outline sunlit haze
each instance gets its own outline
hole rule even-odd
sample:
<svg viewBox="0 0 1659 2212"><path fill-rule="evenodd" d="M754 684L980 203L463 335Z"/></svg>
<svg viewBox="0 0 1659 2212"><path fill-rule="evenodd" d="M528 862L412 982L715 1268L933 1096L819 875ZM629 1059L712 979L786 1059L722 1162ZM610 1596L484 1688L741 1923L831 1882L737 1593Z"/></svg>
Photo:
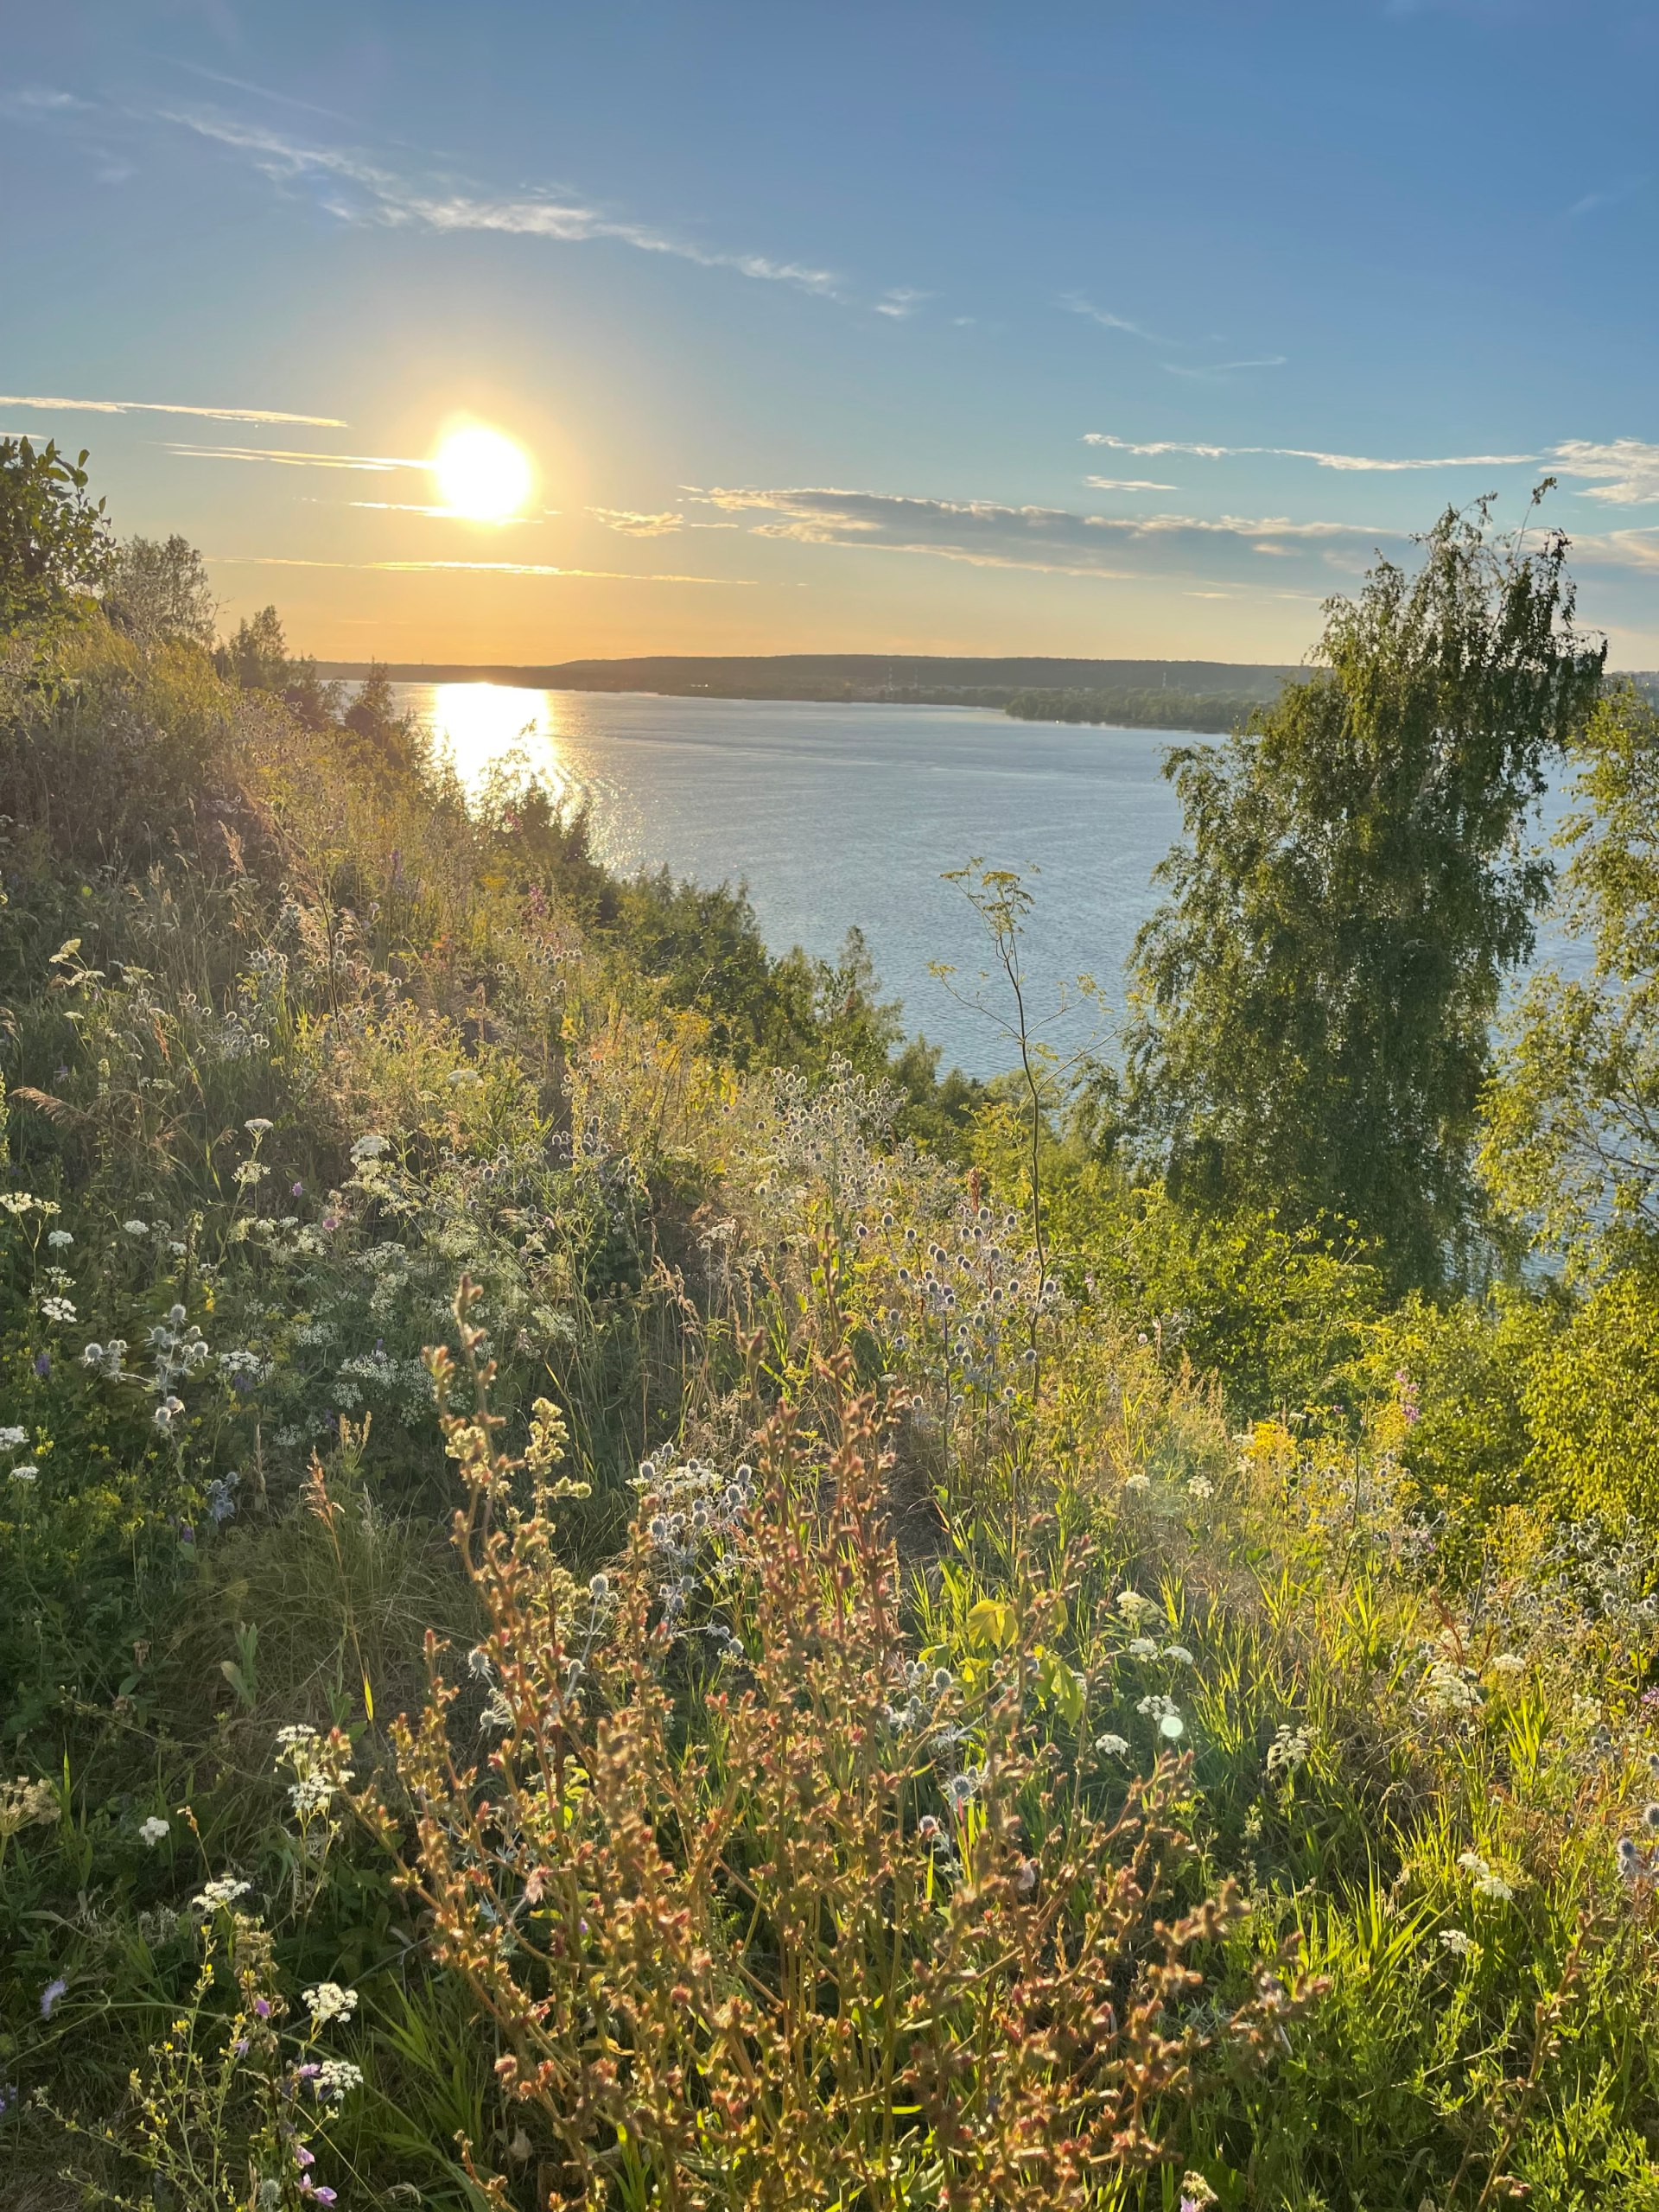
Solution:
<svg viewBox="0 0 1659 2212"><path fill-rule="evenodd" d="M0 431L90 448L94 481L123 531L181 532L204 550L228 621L275 601L295 645L327 658L522 664L621 653L862 651L1295 659L1379 552L1401 559L1439 511L1491 493L1503 524L1553 475L1545 516L1572 532L1583 613L1610 632L1615 665L1659 666L1659 409L1651 377L1659 306L1643 278L1657 184L1649 154L1659 15L1632 0L1586 0L1569 12L1587 95L1562 97L1562 11L1539 0L1128 0L1020 10L994 0L546 9L518 0L179 4L145 0L60 0L10 10L0 104L5 320L0 333Z"/></svg>

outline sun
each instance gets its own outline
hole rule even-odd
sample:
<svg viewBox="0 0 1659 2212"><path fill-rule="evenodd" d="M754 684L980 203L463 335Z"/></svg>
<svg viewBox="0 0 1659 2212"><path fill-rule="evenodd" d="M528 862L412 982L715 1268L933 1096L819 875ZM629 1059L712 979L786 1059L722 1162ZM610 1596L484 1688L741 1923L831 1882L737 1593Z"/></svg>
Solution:
<svg viewBox="0 0 1659 2212"><path fill-rule="evenodd" d="M451 512L480 521L501 521L513 517L523 508L531 491L534 473L529 454L509 437L488 426L476 424L454 429L442 437L430 465L442 498Z"/></svg>

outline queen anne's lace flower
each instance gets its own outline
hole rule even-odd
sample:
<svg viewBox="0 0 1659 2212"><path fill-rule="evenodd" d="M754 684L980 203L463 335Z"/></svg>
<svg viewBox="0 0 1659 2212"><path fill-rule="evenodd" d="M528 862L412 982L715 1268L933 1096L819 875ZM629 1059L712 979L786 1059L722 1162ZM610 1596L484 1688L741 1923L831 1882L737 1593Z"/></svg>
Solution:
<svg viewBox="0 0 1659 2212"><path fill-rule="evenodd" d="M338 2103L349 2093L362 2085L364 2077L360 2069L350 2061L331 2057L321 2063L313 2085L318 2099Z"/></svg>
<svg viewBox="0 0 1659 2212"><path fill-rule="evenodd" d="M251 1891L251 1883L226 1876L210 1880L192 1901L195 1906L205 1911L228 1908Z"/></svg>
<svg viewBox="0 0 1659 2212"><path fill-rule="evenodd" d="M1482 1702L1480 1693L1466 1670L1443 1658L1432 1663L1424 1679L1424 1697L1431 1709L1443 1713L1462 1715L1478 1710Z"/></svg>
<svg viewBox="0 0 1659 2212"><path fill-rule="evenodd" d="M1497 1872L1484 1857L1471 1850L1459 1854L1458 1865L1469 1873L1476 1893L1496 1902L1510 1902L1516 1893L1513 1884Z"/></svg>
<svg viewBox="0 0 1659 2212"><path fill-rule="evenodd" d="M1287 1723L1281 1726L1267 1755L1266 1764L1268 1774L1292 1772L1307 1760L1312 1749L1312 1739L1308 1730Z"/></svg>
<svg viewBox="0 0 1659 2212"><path fill-rule="evenodd" d="M310 2011L314 2031L334 2020L350 2018L358 2003L358 1992L333 1981L324 1981L303 1992L304 1999Z"/></svg>

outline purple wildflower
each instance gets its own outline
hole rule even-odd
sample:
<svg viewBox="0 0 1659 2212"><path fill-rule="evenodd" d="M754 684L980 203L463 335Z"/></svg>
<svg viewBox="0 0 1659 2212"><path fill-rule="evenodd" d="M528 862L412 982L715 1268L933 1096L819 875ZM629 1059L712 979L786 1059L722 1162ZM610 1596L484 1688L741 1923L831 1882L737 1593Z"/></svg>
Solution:
<svg viewBox="0 0 1659 2212"><path fill-rule="evenodd" d="M47 1985L41 1994L40 2001L40 2012L42 2020L49 2019L56 2005L67 1992L67 1981L60 1977L54 1980Z"/></svg>
<svg viewBox="0 0 1659 2212"><path fill-rule="evenodd" d="M34 1363L36 1375L43 1379L48 1378L51 1371L51 1361L49 1353L42 1351L36 1356Z"/></svg>

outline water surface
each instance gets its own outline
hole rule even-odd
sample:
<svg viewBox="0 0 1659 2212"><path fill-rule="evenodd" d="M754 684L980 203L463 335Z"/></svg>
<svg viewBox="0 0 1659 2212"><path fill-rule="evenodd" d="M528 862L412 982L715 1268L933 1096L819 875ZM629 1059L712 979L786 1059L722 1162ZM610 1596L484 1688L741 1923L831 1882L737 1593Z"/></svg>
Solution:
<svg viewBox="0 0 1659 2212"><path fill-rule="evenodd" d="M1109 1012L1122 1008L1123 959L1157 899L1151 874L1179 832L1179 806L1160 766L1179 733L1022 722L992 710L690 698L460 684L394 686L474 785L514 748L563 801L588 805L597 857L620 871L663 867L707 885L745 883L768 946L833 957L852 925L862 929L887 995L902 1001L906 1027L943 1046L944 1063L988 1074L1009 1065L1008 1043L930 971L936 962L956 968L957 988L973 988L988 959L983 933L960 892L941 876L972 859L1022 872L1035 896L1024 953L1040 1005L1082 973L1095 977ZM1063 1046L1081 1042L1085 1025L1075 1019L1056 1033ZM1561 811L1552 794L1546 824Z"/></svg>
<svg viewBox="0 0 1659 2212"><path fill-rule="evenodd" d="M561 798L589 805L597 856L620 870L662 867L706 884L745 882L768 945L833 957L853 925L863 930L886 993L902 1001L906 1027L943 1046L944 1060L983 1073L1007 1065L1008 1047L929 972L933 962L957 967L958 987L972 987L987 958L982 935L960 891L940 878L972 858L1026 873L1036 898L1025 949L1028 970L1049 999L1059 981L1090 973L1112 1006L1121 1001L1121 967L1138 925L1154 904L1150 874L1179 830L1179 810L1159 769L1172 733L1029 724L987 710L547 691L472 683L395 687L474 783L514 745Z"/></svg>

